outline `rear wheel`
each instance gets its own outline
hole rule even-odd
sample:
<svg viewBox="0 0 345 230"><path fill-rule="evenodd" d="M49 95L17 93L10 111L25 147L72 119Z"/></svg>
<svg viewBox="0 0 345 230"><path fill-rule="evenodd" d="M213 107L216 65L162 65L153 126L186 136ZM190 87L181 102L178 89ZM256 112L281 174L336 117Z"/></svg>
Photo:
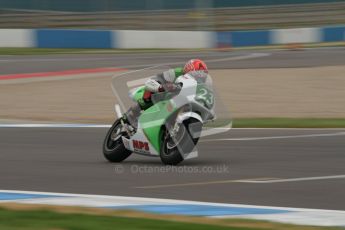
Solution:
<svg viewBox="0 0 345 230"><path fill-rule="evenodd" d="M162 140L162 145L160 153L160 157L162 162L167 165L176 165L184 160L184 155L189 153L193 151L196 144L197 144L199 137L193 137L191 133L190 127L194 127L192 131L196 131L195 127L201 131L202 125L199 121L194 119L191 119L181 124L178 130L175 135L175 138L173 138L168 130L166 129L163 135Z"/></svg>
<svg viewBox="0 0 345 230"><path fill-rule="evenodd" d="M103 145L103 152L104 156L108 161L113 162L120 162L124 160L131 155L132 152L126 149L122 141L122 134L123 136L122 130L122 126L120 120L118 119L112 126L107 133Z"/></svg>

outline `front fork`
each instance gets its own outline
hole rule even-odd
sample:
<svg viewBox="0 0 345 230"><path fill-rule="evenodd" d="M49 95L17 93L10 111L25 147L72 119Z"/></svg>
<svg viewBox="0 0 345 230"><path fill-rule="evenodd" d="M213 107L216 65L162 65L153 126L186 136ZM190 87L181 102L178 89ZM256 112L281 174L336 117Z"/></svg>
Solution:
<svg viewBox="0 0 345 230"><path fill-rule="evenodd" d="M131 118L136 116L134 115L136 114L130 114L133 113L133 109L132 108L130 109L123 115L122 114L120 106L117 104L115 104L115 111L118 118L119 119L120 119L121 126L123 130L122 131L126 133L129 136L131 136L135 134L135 128L132 127L131 122ZM127 124L128 121L131 124ZM126 120L126 124L125 122Z"/></svg>

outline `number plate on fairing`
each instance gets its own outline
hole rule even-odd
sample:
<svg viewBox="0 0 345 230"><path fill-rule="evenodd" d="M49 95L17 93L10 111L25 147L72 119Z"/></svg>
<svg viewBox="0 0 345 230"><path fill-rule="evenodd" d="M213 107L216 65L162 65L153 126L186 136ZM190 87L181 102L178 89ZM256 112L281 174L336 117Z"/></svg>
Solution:
<svg viewBox="0 0 345 230"><path fill-rule="evenodd" d="M212 108L214 104L214 95L212 91L203 85L199 85L197 88L197 91L195 99L200 102L201 102L208 108Z"/></svg>

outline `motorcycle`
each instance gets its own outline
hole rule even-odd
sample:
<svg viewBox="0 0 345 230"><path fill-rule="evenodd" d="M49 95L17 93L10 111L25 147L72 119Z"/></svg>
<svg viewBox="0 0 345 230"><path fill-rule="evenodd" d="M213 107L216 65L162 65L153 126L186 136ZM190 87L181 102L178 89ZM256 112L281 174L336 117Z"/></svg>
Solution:
<svg viewBox="0 0 345 230"><path fill-rule="evenodd" d="M133 153L149 156L159 156L163 164L170 165L177 165L185 159L195 157L197 153L195 148L201 135L204 124L215 119L215 103L211 80L209 74L198 72L193 72L177 78L174 84L161 80L163 86L165 90L162 92L153 94L151 98L153 103L147 109L141 110L137 103L142 97L145 91L145 86L141 86L130 90L129 97L135 105L130 107L125 114L122 114L121 107L124 108L124 104L118 96L117 98L122 103L115 105L115 110L118 118L107 132L103 145L103 153L105 158L111 162L121 162L127 158ZM118 78L114 78L112 87L116 96L124 87L118 86L126 80L127 73ZM140 79L128 83L142 83L145 79ZM134 71L137 76L143 76L138 72ZM152 67L151 72L159 71ZM201 74L205 75L200 77Z"/></svg>

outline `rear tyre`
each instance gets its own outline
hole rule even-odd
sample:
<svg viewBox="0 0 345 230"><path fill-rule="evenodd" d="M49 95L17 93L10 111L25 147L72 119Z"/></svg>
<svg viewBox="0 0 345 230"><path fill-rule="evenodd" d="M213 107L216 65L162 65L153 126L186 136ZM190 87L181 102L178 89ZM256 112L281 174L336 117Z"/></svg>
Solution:
<svg viewBox="0 0 345 230"><path fill-rule="evenodd" d="M126 149L122 141L122 135L123 135L121 131L122 127L120 120L118 118L109 130L105 138L103 145L103 152L104 156L108 161L113 162L121 162L130 156L132 152Z"/></svg>
<svg viewBox="0 0 345 230"><path fill-rule="evenodd" d="M192 127L190 125L191 123L194 127L199 126L201 132L202 125L199 121L194 119L191 119L181 124L180 128L174 141L168 130L165 130L162 139L162 143L161 147L160 156L162 163L169 165L176 165L183 161L184 159L183 155L192 152L200 137L192 137L191 132L188 127ZM181 152L182 149L182 154Z"/></svg>

